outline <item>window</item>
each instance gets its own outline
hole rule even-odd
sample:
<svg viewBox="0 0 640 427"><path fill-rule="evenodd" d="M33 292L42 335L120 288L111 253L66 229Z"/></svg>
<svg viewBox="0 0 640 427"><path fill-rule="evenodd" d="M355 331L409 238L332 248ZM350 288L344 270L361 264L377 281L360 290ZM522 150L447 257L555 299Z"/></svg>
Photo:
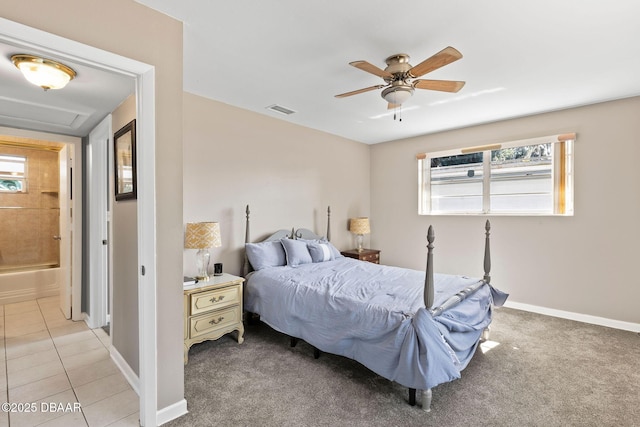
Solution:
<svg viewBox="0 0 640 427"><path fill-rule="evenodd" d="M553 215L573 215L573 144L576 134L565 134L480 147L474 147L418 155L419 195L419 215L455 214Z"/></svg>
<svg viewBox="0 0 640 427"><path fill-rule="evenodd" d="M22 156L8 155L0 155L0 192L26 192L26 157Z"/></svg>

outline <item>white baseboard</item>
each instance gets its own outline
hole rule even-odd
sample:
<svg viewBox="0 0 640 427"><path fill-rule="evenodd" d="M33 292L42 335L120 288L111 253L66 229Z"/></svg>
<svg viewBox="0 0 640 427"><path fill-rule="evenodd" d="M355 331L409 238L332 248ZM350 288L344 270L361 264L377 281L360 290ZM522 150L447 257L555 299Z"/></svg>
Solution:
<svg viewBox="0 0 640 427"><path fill-rule="evenodd" d="M607 327L635 332L640 332L640 324L636 323L620 321L616 320L589 315L565 311L527 304L509 301L504 304L505 307L556 317Z"/></svg>
<svg viewBox="0 0 640 427"><path fill-rule="evenodd" d="M95 329L99 327L100 326L96 325L94 320L90 315L85 312L83 312L83 319L87 325L90 329Z"/></svg>
<svg viewBox="0 0 640 427"><path fill-rule="evenodd" d="M158 410L156 414L157 425L159 426L188 413L186 399L183 399L173 404ZM118 367L125 377L135 392L139 395L139 378L120 354L112 345L110 348L111 358Z"/></svg>
<svg viewBox="0 0 640 427"><path fill-rule="evenodd" d="M184 415L188 413L187 406L187 402L185 398L171 405L161 409L157 413L157 417L158 425L162 425L172 420Z"/></svg>
<svg viewBox="0 0 640 427"><path fill-rule="evenodd" d="M115 348L114 346L109 347L111 358L127 380L136 394L140 394L139 378L125 360Z"/></svg>

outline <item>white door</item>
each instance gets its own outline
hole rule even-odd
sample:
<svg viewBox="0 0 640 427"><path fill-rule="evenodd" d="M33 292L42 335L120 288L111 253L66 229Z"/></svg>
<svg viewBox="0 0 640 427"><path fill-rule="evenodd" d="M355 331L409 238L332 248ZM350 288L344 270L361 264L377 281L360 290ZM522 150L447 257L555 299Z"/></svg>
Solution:
<svg viewBox="0 0 640 427"><path fill-rule="evenodd" d="M72 296L71 287L71 265L72 233L70 222L72 218L72 214L70 200L71 165L70 158L70 151L72 147L66 145L59 153L60 178L59 199L60 216L59 217L59 235L51 237L59 241L60 245L60 267L58 271L59 300L61 309L64 315L67 319L71 319L71 300Z"/></svg>
<svg viewBox="0 0 640 427"><path fill-rule="evenodd" d="M109 319L109 300L110 296L109 273L109 262L108 205L108 166L109 138L111 134L111 115L108 115L98 126L91 131L87 148L87 165L88 190L86 202L89 207L89 253L90 263L89 282L90 286L89 299L89 313L87 320L90 328L96 328L106 325Z"/></svg>

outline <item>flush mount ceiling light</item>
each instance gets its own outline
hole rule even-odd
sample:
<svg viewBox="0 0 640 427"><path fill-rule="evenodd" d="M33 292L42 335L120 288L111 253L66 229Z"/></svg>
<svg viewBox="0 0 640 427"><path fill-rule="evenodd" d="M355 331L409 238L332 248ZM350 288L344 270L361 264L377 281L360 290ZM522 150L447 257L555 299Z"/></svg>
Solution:
<svg viewBox="0 0 640 427"><path fill-rule="evenodd" d="M411 97L414 91L414 86L407 84L403 81L393 85L383 90L381 95L389 104L394 105L401 105Z"/></svg>
<svg viewBox="0 0 640 427"><path fill-rule="evenodd" d="M26 54L19 54L11 56L11 60L14 64L23 74L26 79L33 84L41 87L46 91L50 89L60 89L66 86L67 83L76 76L76 72L69 67L56 61Z"/></svg>

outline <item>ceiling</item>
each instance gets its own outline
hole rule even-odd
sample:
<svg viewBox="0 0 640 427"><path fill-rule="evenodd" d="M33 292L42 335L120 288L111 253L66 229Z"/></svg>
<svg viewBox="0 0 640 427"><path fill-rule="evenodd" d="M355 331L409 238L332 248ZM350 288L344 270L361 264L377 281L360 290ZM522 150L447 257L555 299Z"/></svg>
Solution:
<svg viewBox="0 0 640 427"><path fill-rule="evenodd" d="M356 0L301 2L297 0L213 1L136 0L184 22L184 90L228 104L365 143L375 143L626 97L640 95L640 26L637 22L640 4L637 0L532 0L526 1L500 0L406 0L402 1ZM382 83L382 79L348 65L350 61L365 60L383 69L385 58L396 53L408 53L413 66L447 46L454 46L464 55L462 59L428 74L422 78L467 81L465 86L458 94L418 90L402 108L402 121L394 120L378 90L340 99L334 95ZM274 103L297 112L287 116L265 109Z"/></svg>
<svg viewBox="0 0 640 427"><path fill-rule="evenodd" d="M640 26L636 22L640 12L640 3L635 0L544 0L517 2L510 0L479 1L475 0L406 0L402 1L356 0L301 2L297 0L274 0L213 2L206 0L179 2L171 0L136 0L184 22L184 91L296 124L370 144L615 99L640 95ZM47 55L74 68L79 75L64 89L46 92L28 83L8 59L14 53L40 54L35 47L25 48L0 39L0 125L83 137L134 90L134 79ZM467 81L460 93L419 90L402 107L402 121L396 120L377 90L338 100L334 95L383 83L382 79L348 65L351 61L364 60L384 69L384 58L397 53L409 53L413 66L449 45L463 53L463 58L422 78ZM293 110L295 114L285 115L266 109L274 104Z"/></svg>
<svg viewBox="0 0 640 427"><path fill-rule="evenodd" d="M86 136L104 117L112 111L135 90L135 82L133 78L119 73L106 71L56 56L32 46L27 47L0 37L0 126L40 131L80 137ZM76 70L77 76L63 89L46 91L28 82L10 60L11 56L18 53L32 54L59 61Z"/></svg>

